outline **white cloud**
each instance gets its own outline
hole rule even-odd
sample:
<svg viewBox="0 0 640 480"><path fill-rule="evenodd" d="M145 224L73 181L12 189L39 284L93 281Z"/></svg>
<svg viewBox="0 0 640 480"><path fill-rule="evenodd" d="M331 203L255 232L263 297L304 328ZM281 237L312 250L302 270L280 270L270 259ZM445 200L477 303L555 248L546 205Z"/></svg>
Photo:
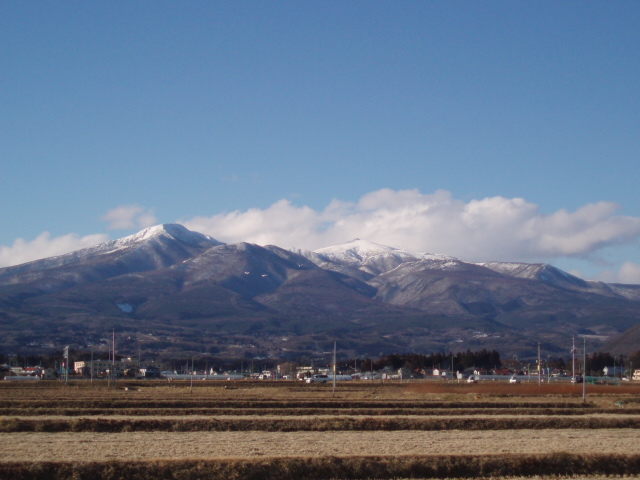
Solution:
<svg viewBox="0 0 640 480"><path fill-rule="evenodd" d="M494 197L468 201L453 198L450 192L438 191L432 194L423 194L416 190L397 191L384 189L363 196L358 202L352 203L334 200L321 211L305 206L297 206L286 200L281 200L264 209L252 209L189 219L181 222L188 228L229 243L244 241L264 245L269 244L313 250L318 248L343 243L356 237L417 252L443 253L472 261L548 261L563 257L578 257L593 260L598 251L610 246L635 243L640 237L640 218L620 215L618 204L603 202L585 205L572 212L561 210L548 214L541 213L538 206L520 198ZM47 231L32 241L16 240L12 246L0 246L0 267L13 265L51 256L59 255L108 240L107 235L97 234L80 237L74 233L53 238ZM102 219L110 223L110 228L144 228L158 223L152 211L136 205L124 205L110 211ZM628 262L617 271L602 271L599 279L624 283L640 283L640 265Z"/></svg>
<svg viewBox="0 0 640 480"><path fill-rule="evenodd" d="M138 205L121 205L109 211L101 217L102 221L110 222L108 228L113 230L118 229L123 229L146 228L157 224L157 220L152 210Z"/></svg>
<svg viewBox="0 0 640 480"><path fill-rule="evenodd" d="M321 228L321 215L308 207L296 207L286 200L281 200L265 210L257 209L250 209L244 212L235 212L207 217L197 217L187 221L179 222L189 229L202 233L210 231L216 231L218 235L217 239L228 242L246 241L263 245L270 244L293 246L288 240L292 239L303 244L314 244Z"/></svg>
<svg viewBox="0 0 640 480"><path fill-rule="evenodd" d="M4 267L8 266L21 264L42 258L65 254L79 249L88 247L108 240L108 236L101 234L97 234L80 237L75 234L69 234L52 238L49 232L44 232L32 241L28 242L21 238L15 240L12 246L0 246L0 267Z"/></svg>
<svg viewBox="0 0 640 480"><path fill-rule="evenodd" d="M269 244L314 250L321 247L343 243L357 237L383 244L398 246L417 252L442 253L469 260L536 261L560 257L585 256L608 246L634 242L640 237L640 218L618 215L619 206L608 201L585 205L573 212L562 209L550 214L541 213L538 206L521 198L494 197L466 202L455 198L448 191L438 191L432 194L423 194L416 190L397 191L384 189L366 194L356 204L334 200L322 211L293 205L287 200L282 200L265 209L253 209L190 219L182 222L187 228L208 234L222 241L229 242L245 241L262 245Z"/></svg>
<svg viewBox="0 0 640 480"><path fill-rule="evenodd" d="M619 283L632 284L640 284L640 265L632 262L625 262L621 267L616 277L615 281Z"/></svg>

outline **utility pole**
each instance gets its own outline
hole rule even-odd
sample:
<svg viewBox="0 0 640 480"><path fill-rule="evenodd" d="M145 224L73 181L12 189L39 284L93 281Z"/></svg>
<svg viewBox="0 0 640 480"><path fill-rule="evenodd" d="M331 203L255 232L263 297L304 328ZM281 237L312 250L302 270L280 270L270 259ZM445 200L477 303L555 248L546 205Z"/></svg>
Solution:
<svg viewBox="0 0 640 480"><path fill-rule="evenodd" d="M65 346L64 349L64 355L63 353L64 359L64 366L65 370L64 371L65 381L65 385L69 384L68 383L68 379L69 359L69 346Z"/></svg>
<svg viewBox="0 0 640 480"><path fill-rule="evenodd" d="M454 371L454 356L452 351L451 354L451 371L452 379L453 381Z"/></svg>
<svg viewBox="0 0 640 480"><path fill-rule="evenodd" d="M537 365L538 371L538 381L540 387L541 385L541 360L540 347L540 343L538 343L538 367Z"/></svg>
<svg viewBox="0 0 640 480"><path fill-rule="evenodd" d="M371 358L370 361L370 372L371 376L370 377L372 386L374 382L373 375L373 358Z"/></svg>
<svg viewBox="0 0 640 480"><path fill-rule="evenodd" d="M583 337L583 403L586 403L587 396L586 391L586 343L586 339L587 338Z"/></svg>
<svg viewBox="0 0 640 480"><path fill-rule="evenodd" d="M573 335L572 338L572 378L575 383L576 376L575 378L575 355L576 351L575 344L575 335Z"/></svg>
<svg viewBox="0 0 640 480"><path fill-rule="evenodd" d="M333 390L332 395L335 396L336 384L336 367L337 369L336 362L336 342L334 341L333 361Z"/></svg>
<svg viewBox="0 0 640 480"><path fill-rule="evenodd" d="M116 379L115 364L115 329L113 329L112 334L112 373L114 385L115 386Z"/></svg>

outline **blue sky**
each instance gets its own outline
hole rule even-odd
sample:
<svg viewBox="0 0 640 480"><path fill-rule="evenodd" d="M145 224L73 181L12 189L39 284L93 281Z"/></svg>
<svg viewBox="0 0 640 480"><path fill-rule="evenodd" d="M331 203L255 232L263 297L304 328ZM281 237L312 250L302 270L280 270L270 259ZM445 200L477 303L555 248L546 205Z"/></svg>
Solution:
<svg viewBox="0 0 640 480"><path fill-rule="evenodd" d="M361 237L414 250L448 254L471 260L544 261L590 278L640 283L640 134L640 2L573 1L319 2L79 2L4 1L0 3L0 153L4 180L0 195L0 264L7 265L59 253L107 239L127 235L155 223L179 222L227 242L243 240L312 249Z"/></svg>

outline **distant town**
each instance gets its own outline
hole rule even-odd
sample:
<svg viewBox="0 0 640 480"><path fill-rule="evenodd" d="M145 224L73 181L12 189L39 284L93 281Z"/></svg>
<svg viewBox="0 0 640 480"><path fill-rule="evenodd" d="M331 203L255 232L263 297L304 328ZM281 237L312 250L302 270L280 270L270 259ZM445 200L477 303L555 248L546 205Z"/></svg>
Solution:
<svg viewBox="0 0 640 480"><path fill-rule="evenodd" d="M231 361L202 356L163 361L145 361L139 357L128 357L103 352L99 355L84 351L63 351L56 355L42 356L0 355L0 377L6 381L54 380L67 381L71 379L95 381L125 379L165 379L169 381L182 379L201 380L238 380L242 379L271 380L296 380L318 383L332 381L334 372L340 381L353 380L383 381L440 380L476 382L502 380L514 383L529 381L550 383L564 381L581 382L585 379L594 382L640 381L640 351L631 357L615 356L601 352L577 358L551 357L522 361L515 356L504 360L496 350L485 350L426 355L414 354L390 354L377 359L339 359L334 362L326 359L302 359L298 362L273 359L255 359Z"/></svg>

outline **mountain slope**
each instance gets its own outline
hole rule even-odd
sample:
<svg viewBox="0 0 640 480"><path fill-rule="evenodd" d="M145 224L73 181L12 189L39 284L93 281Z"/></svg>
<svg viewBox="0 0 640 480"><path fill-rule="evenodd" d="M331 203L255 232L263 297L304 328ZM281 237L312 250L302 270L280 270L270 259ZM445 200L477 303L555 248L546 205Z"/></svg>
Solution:
<svg viewBox="0 0 640 480"><path fill-rule="evenodd" d="M633 326L624 332L609 339L602 347L602 351L610 352L613 355L621 355L630 356L640 351L640 323Z"/></svg>

